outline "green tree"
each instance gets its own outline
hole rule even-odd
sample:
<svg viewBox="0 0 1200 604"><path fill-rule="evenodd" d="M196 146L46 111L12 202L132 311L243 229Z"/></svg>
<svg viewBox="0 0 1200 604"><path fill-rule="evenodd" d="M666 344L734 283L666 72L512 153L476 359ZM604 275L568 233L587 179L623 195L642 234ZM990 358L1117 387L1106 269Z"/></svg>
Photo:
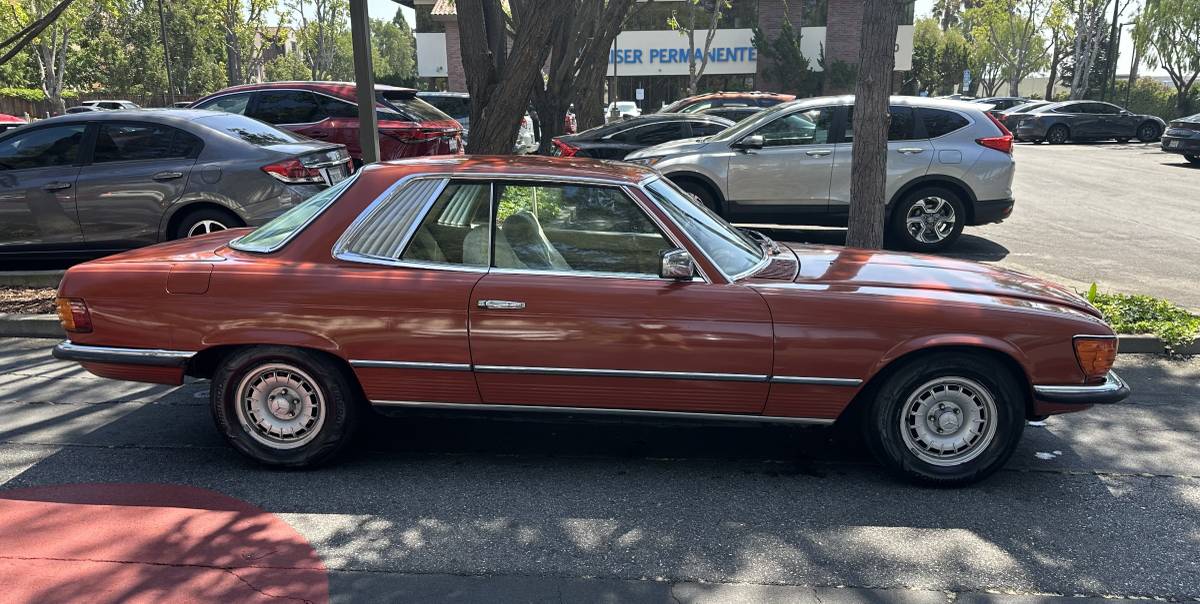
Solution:
<svg viewBox="0 0 1200 604"><path fill-rule="evenodd" d="M416 64L415 37L400 13L397 10L397 18L402 25L397 24L397 19L391 21L371 20L372 60L375 78L378 83L393 85L413 86L416 79Z"/></svg>
<svg viewBox="0 0 1200 604"><path fill-rule="evenodd" d="M1147 57L1151 64L1167 71L1176 90L1177 108L1181 116L1190 113L1191 90L1200 72L1200 3L1195 0L1147 0L1143 13L1137 18L1134 30L1134 39L1140 51Z"/></svg>
<svg viewBox="0 0 1200 604"><path fill-rule="evenodd" d="M758 52L759 61L764 61L763 73L764 77L779 86L780 90L802 96L812 96L820 92L821 76L811 67L809 59L804 56L801 48L802 34L792 26L790 20L785 18L775 39L770 41L758 27L753 29L753 43Z"/></svg>
<svg viewBox="0 0 1200 604"><path fill-rule="evenodd" d="M310 70L307 64L295 53L288 53L276 57L264 64L264 73L266 81L286 81L303 80L309 77Z"/></svg>
<svg viewBox="0 0 1200 604"><path fill-rule="evenodd" d="M982 0L968 12L969 19L973 23L972 36L983 47L988 60L999 66L1003 79L1008 83L1010 96L1018 96L1020 83L1032 72L1043 68L1047 64L1049 48L1045 38L1042 34L1054 0Z"/></svg>

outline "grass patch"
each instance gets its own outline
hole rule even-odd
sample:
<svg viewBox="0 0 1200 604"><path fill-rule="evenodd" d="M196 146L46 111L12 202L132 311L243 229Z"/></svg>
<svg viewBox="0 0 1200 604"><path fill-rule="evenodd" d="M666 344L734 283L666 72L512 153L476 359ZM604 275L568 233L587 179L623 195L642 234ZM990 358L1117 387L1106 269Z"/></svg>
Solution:
<svg viewBox="0 0 1200 604"><path fill-rule="evenodd" d="M1096 284L1092 284L1087 294L1088 301L1101 311L1105 319L1118 334L1153 334L1161 340L1169 354L1176 354L1194 341L1200 333L1200 317L1168 301L1150 296L1104 293L1098 292Z"/></svg>

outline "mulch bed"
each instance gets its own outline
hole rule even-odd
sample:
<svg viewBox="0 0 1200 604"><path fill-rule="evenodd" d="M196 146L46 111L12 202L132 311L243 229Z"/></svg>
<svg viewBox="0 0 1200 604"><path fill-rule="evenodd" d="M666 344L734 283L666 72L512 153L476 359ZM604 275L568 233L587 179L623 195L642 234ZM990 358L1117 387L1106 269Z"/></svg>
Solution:
<svg viewBox="0 0 1200 604"><path fill-rule="evenodd" d="M0 314L10 313L23 314L39 314L52 313L56 311L55 304L56 288L26 288L0 287Z"/></svg>

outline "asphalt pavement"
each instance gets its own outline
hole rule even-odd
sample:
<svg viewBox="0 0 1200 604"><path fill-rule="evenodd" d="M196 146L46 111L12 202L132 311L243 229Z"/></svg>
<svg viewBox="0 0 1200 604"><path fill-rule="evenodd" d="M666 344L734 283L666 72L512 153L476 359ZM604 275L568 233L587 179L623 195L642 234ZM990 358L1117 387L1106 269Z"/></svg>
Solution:
<svg viewBox="0 0 1200 604"><path fill-rule="evenodd" d="M81 597L89 582L68 583L72 568L122 568L129 586L120 599L170 601L186 580L163 585L147 579L163 572L218 571L240 579L205 583L204 600L240 601L244 592L274 599L303 591L303 579L283 581L280 572L319 578L329 601L580 602L1037 602L1132 597L1200 601L1200 362L1123 354L1116 365L1135 392L1128 403L1050 419L1027 428L1020 448L1006 468L981 485L956 490L921 488L892 480L852 442L825 428L489 415L418 414L372 420L355 448L333 466L311 471L274 471L246 462L223 443L212 426L204 380L173 388L102 380L49 356L52 341L0 339L0 512L13 509L0 525L0 578L34 584L59 580ZM263 529L197 538L200 515L238 506L201 503L228 499L261 509ZM140 544L137 521L121 527L134 499L151 527L181 517L167 544L135 551L120 548L122 529ZM19 544L32 531L47 535L116 534L102 546ZM71 517L62 505L86 505L83 524L23 525L15 516L44 518L42 508ZM196 551L236 549L235 562L210 563ZM305 560L304 547L316 553L311 567L272 560ZM290 532L299 543L262 538ZM74 485L76 496L57 494L57 485ZM252 566L260 574L247 576L237 564ZM182 488L212 496L179 495ZM256 583L275 579L271 590Z"/></svg>
<svg viewBox="0 0 1200 604"><path fill-rule="evenodd" d="M1015 207L1012 216L1002 223L967 228L959 242L944 255L1000 264L1084 290L1094 281L1105 291L1155 295L1200 312L1200 266L1196 252L1200 247L1200 168L1187 163L1182 156L1161 152L1158 143L1097 143L1058 145L1018 143L1013 153L1017 163L1014 184ZM798 229L771 229L771 236L781 240L844 244L844 230Z"/></svg>

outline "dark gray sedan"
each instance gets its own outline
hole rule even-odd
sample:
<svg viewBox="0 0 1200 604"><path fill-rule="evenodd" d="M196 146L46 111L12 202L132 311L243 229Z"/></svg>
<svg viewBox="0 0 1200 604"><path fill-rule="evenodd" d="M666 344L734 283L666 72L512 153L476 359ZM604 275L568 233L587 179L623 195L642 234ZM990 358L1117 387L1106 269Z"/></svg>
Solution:
<svg viewBox="0 0 1200 604"><path fill-rule="evenodd" d="M1190 116L1182 117L1172 121L1161 139L1162 150L1168 152L1182 154L1187 161L1194 165L1200 166L1200 113Z"/></svg>
<svg viewBox="0 0 1200 604"><path fill-rule="evenodd" d="M1045 106L1023 115L1014 123L1005 124L1021 140L1061 144L1070 141L1101 140L1115 140L1123 143L1135 138L1143 142L1151 142L1158 139L1165 129L1165 122L1158 117L1133 113L1109 103L1093 101L1066 101Z"/></svg>
<svg viewBox="0 0 1200 604"><path fill-rule="evenodd" d="M350 157L342 145L315 141L244 116L202 110L167 110L163 111L108 111L69 115L45 120L0 135L0 262L5 258L91 257L176 238L266 222L320 190L351 175Z"/></svg>

